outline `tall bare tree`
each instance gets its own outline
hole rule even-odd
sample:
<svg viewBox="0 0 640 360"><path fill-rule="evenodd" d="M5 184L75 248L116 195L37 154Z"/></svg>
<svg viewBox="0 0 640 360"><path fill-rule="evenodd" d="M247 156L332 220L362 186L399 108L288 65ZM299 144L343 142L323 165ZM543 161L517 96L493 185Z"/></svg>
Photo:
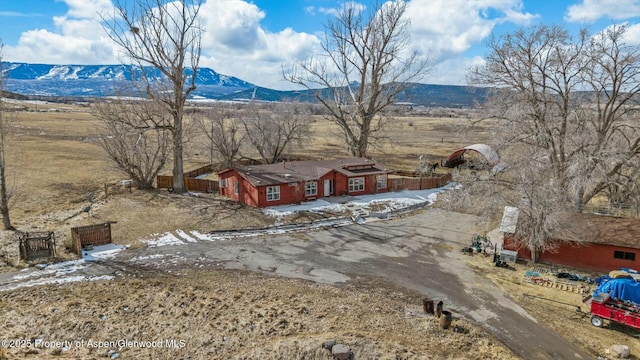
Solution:
<svg viewBox="0 0 640 360"><path fill-rule="evenodd" d="M231 112L218 109L207 109L196 117L197 126L201 133L205 134L209 149L211 164L217 156L221 160L226 167L231 167L239 155L245 139L245 134L242 130L242 126L240 121L232 116Z"/></svg>
<svg viewBox="0 0 640 360"><path fill-rule="evenodd" d="M503 172L485 179L474 179L466 184L469 191L476 191L491 184L502 188L504 204L521 208L519 220L521 224L517 234L535 255L549 246L548 239L558 236L561 214L568 212L581 212L590 201L599 195L631 198L640 176L637 166L640 161L640 124L637 117L637 102L640 89L640 54L637 47L626 46L623 41L626 28L622 26L613 26L594 36L590 35L586 29L573 38L562 26L541 25L490 39L487 43L489 49L485 64L472 68L469 73L469 81L473 84L494 87L495 93L483 107L485 118L499 119L493 132L498 135L495 141L509 167Z"/></svg>
<svg viewBox="0 0 640 360"><path fill-rule="evenodd" d="M240 117L245 131L246 137L253 147L259 154L264 163L274 163L278 161L285 152L290 149L293 144L300 144L309 139L311 135L310 127L311 121L311 117L308 112L308 108L295 103L282 103L277 105L273 110L267 109L262 109L255 104Z"/></svg>
<svg viewBox="0 0 640 360"><path fill-rule="evenodd" d="M103 128L99 136L99 142L111 161L122 171L133 180L139 189L152 189L155 178L165 165L169 157L171 140L167 129L154 129L152 124L160 123L169 116L156 102L143 100L136 101L126 100L116 100L95 104L93 113L101 122Z"/></svg>
<svg viewBox="0 0 640 360"><path fill-rule="evenodd" d="M398 0L377 4L367 13L356 2L348 2L345 9L326 25L325 38L321 47L325 55L294 66L291 72L284 75L285 79L309 89L316 89L316 99L329 111L328 119L338 125L351 154L358 157L366 156L370 144L384 138L382 131L392 115L387 110L394 102L397 95L401 93L414 81L426 74L430 69L428 61L414 52L406 55L410 42L410 22L406 16L406 1Z"/></svg>
<svg viewBox="0 0 640 360"><path fill-rule="evenodd" d="M191 1L181 0L169 2L162 0L136 0L132 2L117 0L114 15L102 15L106 31L113 41L121 47L127 61L136 65L141 74L139 81L143 83L146 94L149 98L163 105L171 116L171 121L154 124L155 128L170 131L172 135L173 157L173 187L176 194L185 192L183 172L183 120L186 101L191 92L196 89L195 83L200 59L202 30L198 15L202 3L198 0ZM162 87L168 82L169 87Z"/></svg>
<svg viewBox="0 0 640 360"><path fill-rule="evenodd" d="M5 73L1 66L3 57L4 45L0 39L0 215L2 215L3 221L3 226L5 230L15 230L15 229L10 220L10 211L9 196L7 182L7 167L6 158L8 143L8 139L11 128L11 119L10 114L7 114L4 102L1 97L4 97L4 79Z"/></svg>

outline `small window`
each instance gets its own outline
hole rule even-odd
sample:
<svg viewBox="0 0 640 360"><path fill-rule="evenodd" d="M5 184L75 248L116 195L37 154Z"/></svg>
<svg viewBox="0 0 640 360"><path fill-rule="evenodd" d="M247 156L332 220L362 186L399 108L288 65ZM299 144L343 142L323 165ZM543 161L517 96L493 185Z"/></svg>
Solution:
<svg viewBox="0 0 640 360"><path fill-rule="evenodd" d="M387 188L387 176L385 175L378 175L377 178L377 189L383 189Z"/></svg>
<svg viewBox="0 0 640 360"><path fill-rule="evenodd" d="M219 187L222 188L226 188L228 184L228 179L220 179L219 182Z"/></svg>
<svg viewBox="0 0 640 360"><path fill-rule="evenodd" d="M268 187L267 188L267 192L266 197L267 201L276 201L280 199L280 187L278 186L270 186Z"/></svg>
<svg viewBox="0 0 640 360"><path fill-rule="evenodd" d="M635 253L631 252L615 251L614 252L614 258L617 259L622 259L631 261L635 261Z"/></svg>
<svg viewBox="0 0 640 360"><path fill-rule="evenodd" d="M307 182L305 188L305 192L306 196L313 196L317 195L317 182L315 181L311 181L313 182Z"/></svg>
<svg viewBox="0 0 640 360"><path fill-rule="evenodd" d="M234 181L234 191L235 195L239 195L239 185L238 181Z"/></svg>
<svg viewBox="0 0 640 360"><path fill-rule="evenodd" d="M349 181L349 192L353 192L364 191L364 180L363 176L358 178L350 178Z"/></svg>

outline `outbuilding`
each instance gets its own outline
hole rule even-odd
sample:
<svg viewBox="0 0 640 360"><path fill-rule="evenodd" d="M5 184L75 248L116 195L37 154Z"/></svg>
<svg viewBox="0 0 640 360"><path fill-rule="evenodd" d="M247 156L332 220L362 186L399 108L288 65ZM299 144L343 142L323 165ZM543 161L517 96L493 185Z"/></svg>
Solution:
<svg viewBox="0 0 640 360"><path fill-rule="evenodd" d="M640 220L633 218L619 217L595 214L580 213L563 216L562 224L553 239L549 241L550 246L538 255L538 262L554 265L572 267L586 270L608 272L615 269L624 268L640 269ZM517 221L517 211L512 208L506 208L501 229L503 236L503 249L518 251L518 258L527 259L532 259L531 252L518 238L515 234L515 225L513 221Z"/></svg>

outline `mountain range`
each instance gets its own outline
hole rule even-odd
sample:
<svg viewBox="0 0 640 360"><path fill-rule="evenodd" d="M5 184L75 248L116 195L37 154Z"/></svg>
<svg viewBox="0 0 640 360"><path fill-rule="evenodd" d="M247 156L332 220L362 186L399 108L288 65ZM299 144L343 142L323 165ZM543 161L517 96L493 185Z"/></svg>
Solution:
<svg viewBox="0 0 640 360"><path fill-rule="evenodd" d="M116 89L122 89L131 84L130 79L140 79L140 71L124 65L56 65L3 62L2 69L4 80L4 90L25 98L56 99L94 98L116 95ZM197 88L190 96L195 99L230 100L249 100L273 101L292 100L307 102L315 102L314 92L305 90L283 91L260 87L235 77L221 74L210 68L198 68L196 83ZM475 102L482 101L486 96L487 89L461 86L435 85L413 83L408 85L407 90L395 99L399 102L404 102L431 107L471 107ZM154 68L144 68L153 77L161 78L160 73Z"/></svg>

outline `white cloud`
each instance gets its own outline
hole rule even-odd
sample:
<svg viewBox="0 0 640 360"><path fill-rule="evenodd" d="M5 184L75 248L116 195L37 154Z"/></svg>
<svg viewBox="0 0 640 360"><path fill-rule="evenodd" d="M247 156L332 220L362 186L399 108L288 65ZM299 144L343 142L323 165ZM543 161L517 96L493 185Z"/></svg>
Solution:
<svg viewBox="0 0 640 360"><path fill-rule="evenodd" d="M341 3L339 7L319 7L317 11L323 14L336 16L341 13L345 10L349 8L353 8L357 14L367 9L365 5L358 3L354 1L347 2Z"/></svg>
<svg viewBox="0 0 640 360"><path fill-rule="evenodd" d="M423 80L426 83L432 84L455 85L467 85L466 77L467 69L473 66L484 64L484 59L479 56L471 58L462 58L458 57L445 60L439 63Z"/></svg>
<svg viewBox="0 0 640 360"><path fill-rule="evenodd" d="M113 42L107 37L99 22L99 13L113 9L110 0L65 0L69 8L65 16L57 16L52 19L55 27L55 31L40 29L29 30L21 34L17 46L6 46L7 60L22 62L60 64L86 64L117 63Z"/></svg>
<svg viewBox="0 0 640 360"><path fill-rule="evenodd" d="M594 22L601 18L608 18L614 20L621 20L630 18L640 16L640 0L583 0L581 4L572 5L567 9L567 13L564 17L565 21L583 23L585 22L590 23Z"/></svg>
<svg viewBox="0 0 640 360"><path fill-rule="evenodd" d="M630 25L627 24L627 30L624 36L624 40L626 44L634 46L640 46L640 24L636 24Z"/></svg>
<svg viewBox="0 0 640 360"><path fill-rule="evenodd" d="M412 21L411 39L413 48L420 53L432 54L436 61L440 62L463 53L471 47L485 39L497 24L508 22L523 25L527 25L538 16L528 13L523 13L521 0L452 1L444 0L414 0L408 3L407 13ZM496 16L489 16L495 12Z"/></svg>
<svg viewBox="0 0 640 360"><path fill-rule="evenodd" d="M206 0L200 11L203 29L201 66L212 68L223 74L234 76L261 86L282 89L292 88L291 84L282 80L282 66L287 70L293 62L304 60L321 53L319 36L289 28L276 32L267 31L262 25L266 13L249 0ZM522 0L411 0L408 4L407 13L412 22L412 49L431 57L441 65L425 81L443 83L463 84L464 64L467 60L455 60L467 50L487 37L496 25L507 22L523 25L529 24L537 16L523 11ZM118 49L105 33L98 14L102 13L109 14L113 6L111 0L64 0L70 9L63 15L55 17L53 30L35 29L22 33L17 46L6 46L6 60L37 63L68 64L95 64L118 63ZM339 7L309 7L304 10L310 14L334 14L345 7L344 1ZM364 10L364 6L354 2L359 8Z"/></svg>
<svg viewBox="0 0 640 360"><path fill-rule="evenodd" d="M238 77L256 84L256 85L281 89L290 87L288 83L282 81L282 74L281 67L285 64L312 56L319 45L319 39L314 35L294 31L290 27L276 33L265 31L259 23L266 14L255 5L237 0L208 0L201 10L206 31L203 37L203 55L200 65L210 67L221 73Z"/></svg>
<svg viewBox="0 0 640 360"><path fill-rule="evenodd" d="M69 8L67 16L72 18L95 19L100 19L100 14L105 13L113 9L113 5L111 0L64 0Z"/></svg>

